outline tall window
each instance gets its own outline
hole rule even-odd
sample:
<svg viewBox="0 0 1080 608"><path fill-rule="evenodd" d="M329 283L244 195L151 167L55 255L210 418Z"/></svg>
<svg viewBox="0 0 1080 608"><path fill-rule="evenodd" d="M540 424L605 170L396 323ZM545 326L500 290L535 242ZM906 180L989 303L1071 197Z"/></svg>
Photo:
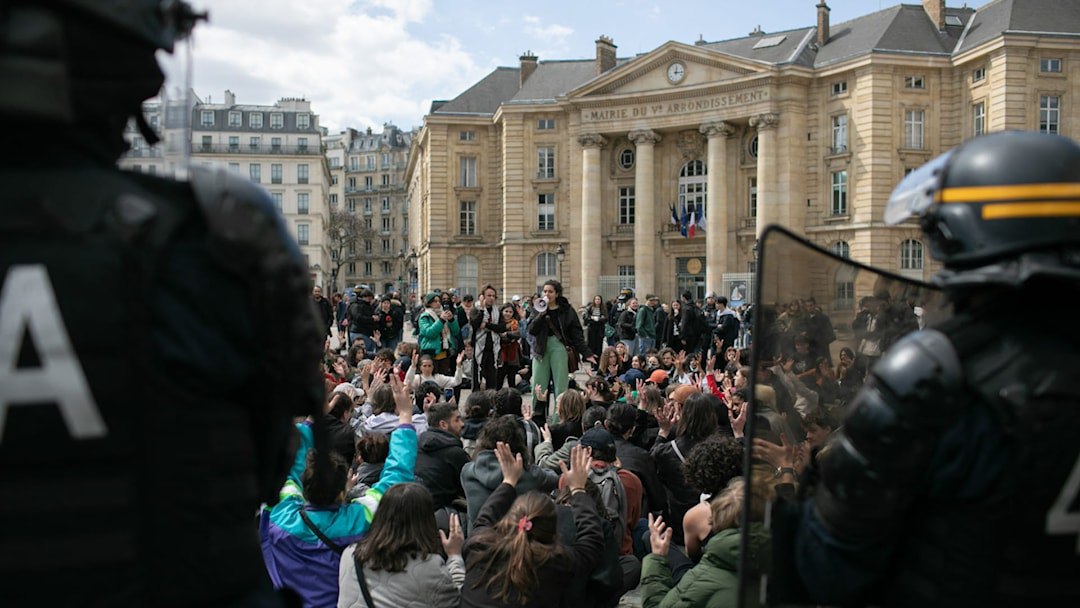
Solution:
<svg viewBox="0 0 1080 608"><path fill-rule="evenodd" d="M228 144L230 152L235 152L239 150L239 136L228 136Z"/></svg>
<svg viewBox="0 0 1080 608"><path fill-rule="evenodd" d="M283 165L281 164L275 163L271 165L271 184L281 184L283 181Z"/></svg>
<svg viewBox="0 0 1080 608"><path fill-rule="evenodd" d="M841 114L832 117L832 152L835 154L846 152L847 148L847 134L848 118L846 114Z"/></svg>
<svg viewBox="0 0 1080 608"><path fill-rule="evenodd" d="M367 155L365 158L365 170L375 170L375 157L372 155Z"/></svg>
<svg viewBox="0 0 1080 608"><path fill-rule="evenodd" d="M214 126L214 111L205 110L200 112L201 124L202 126L207 127Z"/></svg>
<svg viewBox="0 0 1080 608"><path fill-rule="evenodd" d="M382 274L385 276L390 274L391 272L391 265L389 261L383 261L382 264Z"/></svg>
<svg viewBox="0 0 1080 608"><path fill-rule="evenodd" d="M748 216L751 218L755 218L757 213L757 177L750 177L748 181Z"/></svg>
<svg viewBox="0 0 1080 608"><path fill-rule="evenodd" d="M832 186L831 189L831 214L835 216L840 216L847 215L847 170L832 172L831 177Z"/></svg>
<svg viewBox="0 0 1080 608"><path fill-rule="evenodd" d="M283 211L283 193L279 192L272 192L271 195L273 203L276 209L279 213Z"/></svg>
<svg viewBox="0 0 1080 608"><path fill-rule="evenodd" d="M389 166L390 164L390 154L388 153L383 153L381 156L381 166L385 168Z"/></svg>
<svg viewBox="0 0 1080 608"><path fill-rule="evenodd" d="M706 199L706 169L703 161L695 160L684 164L680 172L679 183L679 213L684 207L689 211L694 208L700 216L705 211Z"/></svg>
<svg viewBox="0 0 1080 608"><path fill-rule="evenodd" d="M372 274L372 262L368 261L364 262L364 275L367 276L371 276Z"/></svg>
<svg viewBox="0 0 1080 608"><path fill-rule="evenodd" d="M309 213L309 193L302 193L297 193L297 213L302 215Z"/></svg>
<svg viewBox="0 0 1080 608"><path fill-rule="evenodd" d="M629 187L620 187L618 198L618 214L619 224L627 225L628 224L634 224L635 218L635 188L631 186Z"/></svg>
<svg viewBox="0 0 1080 608"><path fill-rule="evenodd" d="M558 262L556 254L549 252L539 253L536 259L536 283L538 292L542 291L542 286L547 280L558 279Z"/></svg>
<svg viewBox="0 0 1080 608"><path fill-rule="evenodd" d="M619 289L636 289L636 273L634 265L619 265L617 269L618 277Z"/></svg>
<svg viewBox="0 0 1080 608"><path fill-rule="evenodd" d="M364 188L369 190L373 188L374 187L373 182L373 177L371 176L365 176L364 179Z"/></svg>
<svg viewBox="0 0 1080 608"><path fill-rule="evenodd" d="M297 240L299 245L309 245L310 229L310 225L305 223L297 224Z"/></svg>
<svg viewBox="0 0 1080 608"><path fill-rule="evenodd" d="M249 138L249 148L253 150L258 150L261 144L261 138L257 136L253 136Z"/></svg>
<svg viewBox="0 0 1080 608"><path fill-rule="evenodd" d="M383 213L388 213L391 209L390 201L389 197L383 197L381 200L381 209Z"/></svg>
<svg viewBox="0 0 1080 608"><path fill-rule="evenodd" d="M975 83L983 81L986 79L986 70L985 66L981 66L976 68L972 70L972 82Z"/></svg>
<svg viewBox="0 0 1080 608"><path fill-rule="evenodd" d="M1040 109L1039 113L1040 121L1039 128L1040 132L1054 134L1059 133L1060 117L1060 97L1055 95L1040 95Z"/></svg>
<svg viewBox="0 0 1080 608"><path fill-rule="evenodd" d="M924 259L923 254L923 245L920 240L908 239L901 242L900 257L900 264L901 270L923 270Z"/></svg>
<svg viewBox="0 0 1080 608"><path fill-rule="evenodd" d="M382 239L382 253L386 254L391 252L391 239Z"/></svg>
<svg viewBox="0 0 1080 608"><path fill-rule="evenodd" d="M909 149L922 149L924 145L925 110L905 110L904 120L905 147Z"/></svg>
<svg viewBox="0 0 1080 608"><path fill-rule="evenodd" d="M306 113L298 113L296 116L296 127L299 129L306 129L310 128L310 114Z"/></svg>
<svg viewBox="0 0 1080 608"><path fill-rule="evenodd" d="M271 152L280 152L281 148L282 141L280 137L271 137Z"/></svg>
<svg viewBox="0 0 1080 608"><path fill-rule="evenodd" d="M476 201L459 201L459 234L465 236L476 235Z"/></svg>
<svg viewBox="0 0 1080 608"><path fill-rule="evenodd" d="M459 185L463 187L473 188L477 187L477 158L474 156L462 156L460 160Z"/></svg>
<svg viewBox="0 0 1080 608"><path fill-rule="evenodd" d="M461 255L456 262L456 286L460 295L470 294L475 296L478 292L479 270L479 263L477 257L470 255Z"/></svg>
<svg viewBox="0 0 1080 608"><path fill-rule="evenodd" d="M309 164L297 164L297 182L300 184L305 184L309 183Z"/></svg>
<svg viewBox="0 0 1080 608"><path fill-rule="evenodd" d="M297 143L298 151L302 153L306 152L308 148L308 137L298 137Z"/></svg>
<svg viewBox="0 0 1080 608"><path fill-rule="evenodd" d="M365 197L363 200L363 211L366 213L370 213L372 209L372 199L369 197Z"/></svg>
<svg viewBox="0 0 1080 608"><path fill-rule="evenodd" d="M555 220L555 199L553 193L542 193L538 195L537 204L537 216L538 220L537 227L538 231L552 231L556 229Z"/></svg>
<svg viewBox="0 0 1080 608"><path fill-rule="evenodd" d="M279 113L270 113L270 128L275 129L279 129L283 128L283 114Z"/></svg>
<svg viewBox="0 0 1080 608"><path fill-rule="evenodd" d="M388 174L382 174L381 177L381 185L384 186L389 186L390 184L390 175Z"/></svg>
<svg viewBox="0 0 1080 608"><path fill-rule="evenodd" d="M257 183L261 182L261 164L255 163L249 165L249 176L252 182Z"/></svg>
<svg viewBox="0 0 1080 608"><path fill-rule="evenodd" d="M391 218L387 217L383 217L381 220L381 229L383 233L389 233L391 229Z"/></svg>
<svg viewBox="0 0 1080 608"><path fill-rule="evenodd" d="M537 179L551 179L555 177L555 151L554 147L540 147L537 152L538 163L537 174Z"/></svg>
<svg viewBox="0 0 1080 608"><path fill-rule="evenodd" d="M359 171L359 158L355 156L351 156L349 159L349 167L351 171Z"/></svg>
<svg viewBox="0 0 1080 608"><path fill-rule="evenodd" d="M985 112L985 102L980 102L973 105L973 135L978 136L985 133L985 121L986 117Z"/></svg>
<svg viewBox="0 0 1080 608"><path fill-rule="evenodd" d="M371 254L373 250L372 240L365 240L364 245L364 250L366 254Z"/></svg>
<svg viewBox="0 0 1080 608"><path fill-rule="evenodd" d="M831 245L830 250L832 253L840 257L846 258L850 258L850 245L845 241L839 240Z"/></svg>
<svg viewBox="0 0 1080 608"><path fill-rule="evenodd" d="M249 115L249 127L254 128L263 128L263 112L250 112Z"/></svg>
<svg viewBox="0 0 1080 608"><path fill-rule="evenodd" d="M242 127L242 116L241 112L237 111L230 111L228 114L228 127Z"/></svg>

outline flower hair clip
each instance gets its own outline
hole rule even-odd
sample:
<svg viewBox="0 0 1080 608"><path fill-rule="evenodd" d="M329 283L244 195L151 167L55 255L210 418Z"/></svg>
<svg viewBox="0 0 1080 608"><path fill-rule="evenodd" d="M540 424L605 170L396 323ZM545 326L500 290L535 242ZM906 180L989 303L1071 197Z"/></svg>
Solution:
<svg viewBox="0 0 1080 608"><path fill-rule="evenodd" d="M522 516L517 524L517 528L518 532L527 532L532 529L533 523L529 520L527 516Z"/></svg>

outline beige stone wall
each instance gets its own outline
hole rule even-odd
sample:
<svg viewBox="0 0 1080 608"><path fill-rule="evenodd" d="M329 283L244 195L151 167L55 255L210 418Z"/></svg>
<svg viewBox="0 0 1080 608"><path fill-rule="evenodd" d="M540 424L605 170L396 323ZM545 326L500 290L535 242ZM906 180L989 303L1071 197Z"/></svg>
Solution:
<svg viewBox="0 0 1080 608"><path fill-rule="evenodd" d="M1061 133L1080 136L1080 45L1067 39L1025 39L1017 36L957 58L874 55L819 71L793 67L753 74L751 67L699 49L692 53L665 45L649 57L639 58L622 75L618 70L555 104L505 106L489 118L429 116L416 165L425 203L418 205L418 251L428 256L420 265L426 285L451 285L456 257L464 251L481 259L480 284L492 280L509 294L531 292L536 286L536 256L563 243L567 252L561 275L568 294L576 304L593 295L581 293L582 255L599 260L600 276L612 276L647 251L656 267L654 288L666 301L676 292L676 258L704 256L705 234L687 240L669 228L669 205L678 199L679 169L690 159L707 160L707 139L697 131L702 124L727 120L736 130L722 145L728 183L709 193L709 212L727 214L727 239L721 263L724 272L745 272L752 259L756 228L748 207L750 178L757 177L761 161L746 152L756 132L749 119L766 112L778 115L767 166L776 177L774 184L758 183L759 205L772 204L772 217L826 249L840 240L847 242L853 259L899 273L901 242L908 237L923 240L915 223L888 228L881 220L889 194L907 170L972 137L974 102L986 103L986 130L1038 129L1038 95L1061 95ZM618 188L634 186L639 171L649 171L653 180L655 234L643 240L634 238L633 227L618 225ZM599 150L600 229L596 234L582 235L583 151L579 136L598 133L606 141ZM645 129L658 133L653 166L622 170L616 163L620 151L635 148L627 133ZM479 239L457 239L457 201L465 193L482 199ZM475 194L455 189L458 155L474 149L481 162L481 185ZM556 231L536 230L537 194L554 192L557 212ZM924 143L917 149L904 145L904 112L911 109L924 111ZM831 173L847 170L848 214L831 214ZM556 179L536 180L536 149L544 144L556 148ZM842 113L848 117L847 151L832 151L832 116ZM686 80L675 87L666 80L665 70L675 59L688 64ZM1062 58L1063 74L1039 74L1040 58ZM939 269L924 240L924 279ZM457 139L464 124L477 131L477 141L465 145ZM537 131L539 117L556 120L554 131ZM970 71L986 66L987 79L973 84ZM905 87L908 76L922 77L923 88ZM848 91L833 95L832 86L845 80ZM809 291L829 290L814 279ZM700 106L701 100L713 100L713 107ZM637 192L639 217L644 212Z"/></svg>

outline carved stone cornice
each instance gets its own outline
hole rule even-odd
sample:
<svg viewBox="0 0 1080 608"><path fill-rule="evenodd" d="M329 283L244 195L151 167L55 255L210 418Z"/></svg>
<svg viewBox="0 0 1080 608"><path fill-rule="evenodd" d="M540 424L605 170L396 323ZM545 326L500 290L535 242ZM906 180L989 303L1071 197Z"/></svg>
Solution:
<svg viewBox="0 0 1080 608"><path fill-rule="evenodd" d="M749 125L754 128L761 130L777 127L779 122L779 115L776 113L764 113L751 117L749 121Z"/></svg>
<svg viewBox="0 0 1080 608"><path fill-rule="evenodd" d="M718 137L730 137L736 133L736 127L731 123L724 121L718 121L702 124L699 128L699 132L709 138Z"/></svg>
<svg viewBox="0 0 1080 608"><path fill-rule="evenodd" d="M600 148L606 145L607 141L602 135L595 133L586 133L578 136L578 141L581 146L585 148Z"/></svg>
<svg viewBox="0 0 1080 608"><path fill-rule="evenodd" d="M646 143L654 145L661 141L661 136L657 133L651 130L635 130L628 133L629 140L638 146Z"/></svg>

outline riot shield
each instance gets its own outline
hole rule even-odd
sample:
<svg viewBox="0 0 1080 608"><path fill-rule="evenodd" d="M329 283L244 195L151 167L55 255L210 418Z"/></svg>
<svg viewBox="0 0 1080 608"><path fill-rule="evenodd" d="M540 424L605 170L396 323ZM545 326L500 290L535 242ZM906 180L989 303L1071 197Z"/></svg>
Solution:
<svg viewBox="0 0 1080 608"><path fill-rule="evenodd" d="M760 239L755 303L752 313L751 375L745 433L748 452L743 476L746 481L742 522L740 573L740 606L769 605L798 605L807 603L788 543L793 531L780 529L780 519L769 517L771 507L780 505L796 511L813 492L813 482L804 478L799 486L788 484L807 470L809 462L837 434L825 432L843 427L846 406L859 391L871 367L904 334L938 323L952 314L943 292L928 284L881 271L819 248L780 227L769 226ZM775 447L770 459L763 450L752 448L761 439L774 446L788 447L787 457L794 453L795 474L778 470Z"/></svg>

